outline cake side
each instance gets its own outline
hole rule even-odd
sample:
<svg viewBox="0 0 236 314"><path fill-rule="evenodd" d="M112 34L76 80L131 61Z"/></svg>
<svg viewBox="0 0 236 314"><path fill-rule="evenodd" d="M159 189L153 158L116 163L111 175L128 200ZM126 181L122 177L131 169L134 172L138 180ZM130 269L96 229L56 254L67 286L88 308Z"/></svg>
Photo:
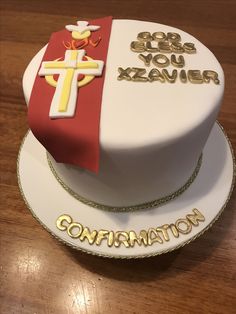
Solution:
<svg viewBox="0 0 236 314"><path fill-rule="evenodd" d="M222 69L215 57L205 46L192 36L178 29L155 23L125 20L113 20L106 67L105 81L103 91L100 130L100 168L98 176L78 167L57 163L51 158L52 164L58 174L69 187L80 195L96 202L113 206L128 206L146 202L160 198L173 193L186 183L193 173L205 143L219 111L224 89L224 77ZM157 82L131 82L117 80L119 67L145 67L137 54L130 49L131 42L137 38L137 34L146 30L151 33L159 31L165 33L172 32L179 33L183 42L193 42L196 48L196 54L184 54L185 64L184 70L197 69L201 71L208 69L218 72L220 84L209 83L199 84L183 83L178 79L174 84ZM34 79L37 73L45 48L37 54L28 67L23 77L23 87L26 101L28 103ZM172 71L174 67L171 63L167 70ZM147 69L154 67L151 63Z"/></svg>

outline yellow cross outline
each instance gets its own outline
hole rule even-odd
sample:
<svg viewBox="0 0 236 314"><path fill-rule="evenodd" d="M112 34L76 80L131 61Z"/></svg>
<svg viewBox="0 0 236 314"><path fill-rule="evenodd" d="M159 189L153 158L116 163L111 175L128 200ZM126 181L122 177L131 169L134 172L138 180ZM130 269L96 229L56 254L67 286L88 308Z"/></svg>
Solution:
<svg viewBox="0 0 236 314"><path fill-rule="evenodd" d="M86 75L82 80L78 82L78 87L81 87L86 85L92 81L95 77L94 75ZM53 77L53 75L47 75L46 74L45 79L49 85L53 86L51 87L55 87L57 86L57 82ZM91 57L85 56L87 59L88 60L94 60ZM56 59L55 61L56 61L60 59ZM79 67L82 68L82 66ZM78 64L77 65L78 67Z"/></svg>

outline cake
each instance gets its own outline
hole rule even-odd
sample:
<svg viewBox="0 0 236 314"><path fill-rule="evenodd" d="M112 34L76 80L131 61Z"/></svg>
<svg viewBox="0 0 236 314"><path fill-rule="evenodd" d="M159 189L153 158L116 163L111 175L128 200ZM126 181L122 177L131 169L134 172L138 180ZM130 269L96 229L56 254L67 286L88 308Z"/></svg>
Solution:
<svg viewBox="0 0 236 314"><path fill-rule="evenodd" d="M66 129L59 128L60 138L44 129L40 134L37 129L43 123L40 115L34 114L34 124L29 118L31 130L47 150L48 162L53 173L66 190L81 201L98 208L116 210L128 210L150 208L171 200L185 191L194 180L204 159L203 149L219 112L224 90L224 76L222 68L212 52L193 36L176 28L156 23L142 21L110 19L109 35L99 36L90 42L93 46L87 54L87 47L82 45L73 48L65 41L59 43L64 50L69 50L68 54L59 52L45 61L45 53L47 45L40 50L32 60L24 73L23 84L24 95L30 111L33 100L38 99L37 107L43 106L45 94L39 90L35 91L36 96L32 97L32 91L35 79L48 86L50 103L47 109L47 119L52 121L65 120L67 124L73 123L75 112L79 114L80 106L68 111L66 116L55 109L52 104L55 99L55 90L59 86L50 86L44 77L56 74L47 72L46 66L47 62L76 59L83 49L85 51L80 60L97 62L97 69L81 73L95 77L88 86L98 86L101 95L86 93L91 97L99 98L101 110L96 114L99 119L98 130L99 154L89 152L86 158L95 157L94 168L76 162L73 158L74 151L67 151L67 142L77 141L70 138ZM72 36L71 44L84 39L88 34L103 31L103 18L88 23L83 21L66 27L67 36ZM94 59L92 49L98 51L103 43L107 45L105 62ZM77 99L86 91L86 86L79 88ZM69 162L60 159L58 155L68 156ZM74 56L72 50L78 51L78 55ZM61 142L64 137L65 147ZM78 153L84 155L82 149ZM53 145L59 145L55 150ZM43 59L46 63L41 63Z"/></svg>

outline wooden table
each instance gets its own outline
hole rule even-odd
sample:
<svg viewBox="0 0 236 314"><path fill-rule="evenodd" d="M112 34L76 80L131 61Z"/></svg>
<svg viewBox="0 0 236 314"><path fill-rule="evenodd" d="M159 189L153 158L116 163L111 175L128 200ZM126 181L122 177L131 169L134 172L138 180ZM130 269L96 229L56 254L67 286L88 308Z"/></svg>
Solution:
<svg viewBox="0 0 236 314"><path fill-rule="evenodd" d="M0 313L148 313L236 313L236 243L235 239L236 225L235 213L236 201L235 193L222 216L208 232L191 244L169 254L142 260L110 260L87 255L64 246L49 235L31 215L22 198L18 188L16 173L16 161L20 143L28 129L27 120L27 111L22 89L22 75L28 63L35 54L47 41L52 31L59 30L67 24L71 24L81 17L85 20L110 15L119 18L142 19L171 25L191 33L212 50L223 66L226 78L225 96L219 119L227 132L232 144L236 148L236 48L235 41L236 15L236 1L157 1L153 0L145 1L139 0L122 1L114 0L92 1L88 0L82 1L36 1L1 1L1 89L0 142L1 166L0 170L1 186L0 241Z"/></svg>

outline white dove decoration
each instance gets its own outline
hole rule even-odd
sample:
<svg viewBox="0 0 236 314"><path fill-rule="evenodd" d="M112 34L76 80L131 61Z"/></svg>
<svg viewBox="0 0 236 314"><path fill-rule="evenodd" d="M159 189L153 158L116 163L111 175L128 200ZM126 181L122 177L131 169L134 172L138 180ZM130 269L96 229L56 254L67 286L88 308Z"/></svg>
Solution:
<svg viewBox="0 0 236 314"><path fill-rule="evenodd" d="M82 39L87 38L91 35L91 31L95 31L99 29L100 27L101 26L92 25L88 25L90 24L86 21L77 21L77 25L66 25L65 27L67 30L72 32L72 37L75 39Z"/></svg>

